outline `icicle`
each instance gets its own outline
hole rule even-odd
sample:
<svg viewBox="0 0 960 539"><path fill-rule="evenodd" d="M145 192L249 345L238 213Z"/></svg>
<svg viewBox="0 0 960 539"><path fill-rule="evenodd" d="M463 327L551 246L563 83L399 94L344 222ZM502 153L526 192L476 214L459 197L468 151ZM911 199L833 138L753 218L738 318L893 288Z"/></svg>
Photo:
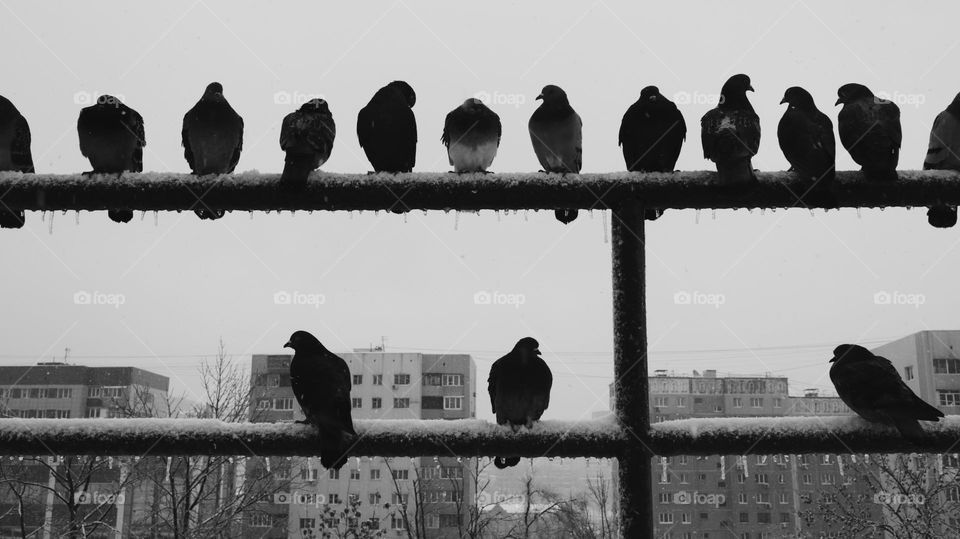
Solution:
<svg viewBox="0 0 960 539"><path fill-rule="evenodd" d="M765 215L765 208L760 208L760 214L761 216Z"/></svg>
<svg viewBox="0 0 960 539"><path fill-rule="evenodd" d="M113 468L114 463L114 459L111 455L111 457L108 457L108 468L112 470Z"/></svg>
<svg viewBox="0 0 960 539"><path fill-rule="evenodd" d="M862 218L861 217L861 208L857 206L856 211L858 219Z"/></svg>
<svg viewBox="0 0 960 539"><path fill-rule="evenodd" d="M159 213L158 211L154 211L153 213L154 219L154 223L155 227L159 225Z"/></svg>
<svg viewBox="0 0 960 539"><path fill-rule="evenodd" d="M608 231L607 212L603 210L602 215L603 239L604 245L609 243Z"/></svg>
<svg viewBox="0 0 960 539"><path fill-rule="evenodd" d="M809 210L810 214L811 217L815 217L814 211L812 208Z"/></svg>
<svg viewBox="0 0 960 539"><path fill-rule="evenodd" d="M711 216L712 220L716 221L716 209L712 209L711 212Z"/></svg>
<svg viewBox="0 0 960 539"><path fill-rule="evenodd" d="M695 224L699 224L701 210L699 209L697 209L695 213Z"/></svg>
<svg viewBox="0 0 960 539"><path fill-rule="evenodd" d="M144 210L142 211L141 212L141 216L140 220L141 222L145 219L146 211Z"/></svg>
<svg viewBox="0 0 960 539"><path fill-rule="evenodd" d="M529 210L524 210L524 215L523 213L524 219L524 221L527 222L529 221Z"/></svg>
<svg viewBox="0 0 960 539"><path fill-rule="evenodd" d="M265 467L267 472L270 473L271 473L271 466L270 457L268 456L269 457L265 457Z"/></svg>
<svg viewBox="0 0 960 539"><path fill-rule="evenodd" d="M46 210L43 210L41 213L41 221L44 222L46 217Z"/></svg>
<svg viewBox="0 0 960 539"><path fill-rule="evenodd" d="M253 211L249 211L250 220L252 221L254 217L254 213Z"/></svg>
<svg viewBox="0 0 960 539"><path fill-rule="evenodd" d="M753 209L752 207L747 209L748 213L748 214L752 214L754 211L754 207Z"/></svg>
<svg viewBox="0 0 960 539"><path fill-rule="evenodd" d="M53 228L54 216L55 214L52 210L50 214L49 227L49 234L52 235L53 233Z"/></svg>
<svg viewBox="0 0 960 539"><path fill-rule="evenodd" d="M403 214L403 221L405 224L408 223L408 212Z"/></svg>
<svg viewBox="0 0 960 539"><path fill-rule="evenodd" d="M460 214L459 210L455 212L454 231L458 230Z"/></svg>
<svg viewBox="0 0 960 539"><path fill-rule="evenodd" d="M76 225L79 225L80 218L79 215L80 215L78 210L76 211L75 212L75 221Z"/></svg>
<svg viewBox="0 0 960 539"><path fill-rule="evenodd" d="M499 210L495 210L496 215L498 223L501 222L501 214Z"/></svg>

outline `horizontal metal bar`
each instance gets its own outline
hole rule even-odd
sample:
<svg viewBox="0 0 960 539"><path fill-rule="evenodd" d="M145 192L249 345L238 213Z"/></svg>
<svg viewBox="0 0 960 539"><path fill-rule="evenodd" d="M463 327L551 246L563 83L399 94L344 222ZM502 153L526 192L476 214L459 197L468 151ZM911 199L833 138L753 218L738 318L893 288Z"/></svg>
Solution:
<svg viewBox="0 0 960 539"><path fill-rule="evenodd" d="M0 173L0 203L14 210L101 210L120 207L138 210L187 210L203 207L232 210L387 210L400 212L415 209L443 210L592 208L605 209L627 200L641 200L645 206L659 208L727 208L826 207L835 205L846 207L928 206L938 202L960 205L960 174L949 171L899 171L901 181L886 183L867 182L857 171L838 172L831 202L814 198L800 202L809 184L786 172L760 172L758 185L739 191L715 184L715 172L694 171L670 173L615 173L567 175L536 173L472 174L441 173L373 174L314 173L304 187L292 188L280 185L278 174L247 173L201 177L177 173L156 173L112 175L64 175Z"/></svg>
<svg viewBox="0 0 960 539"><path fill-rule="evenodd" d="M206 419L0 419L0 455L92 454L97 455L180 455L184 454L225 455L316 455L320 446L314 428L296 423L228 423ZM792 453L960 452L960 416L949 416L936 423L924 423L927 435L918 446L903 440L892 428L871 424L855 417L724 418L679 420L655 424L639 441L657 455L694 455ZM356 420L358 437L349 454L356 456L462 456L493 455L535 457L616 457L638 444L613 421L542 421L532 429L516 432L480 419L458 420Z"/></svg>

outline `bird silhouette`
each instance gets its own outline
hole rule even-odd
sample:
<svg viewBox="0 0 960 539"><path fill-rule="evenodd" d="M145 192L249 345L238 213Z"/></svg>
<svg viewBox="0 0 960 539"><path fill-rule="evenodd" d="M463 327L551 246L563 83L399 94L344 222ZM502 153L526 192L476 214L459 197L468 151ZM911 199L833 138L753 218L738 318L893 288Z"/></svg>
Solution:
<svg viewBox="0 0 960 539"><path fill-rule="evenodd" d="M571 106L566 93L560 87L553 85L546 85L536 99L543 102L532 114L528 124L528 128L535 153L544 172L565 174L570 173L578 174L582 166L582 120ZM556 218L565 225L577 219L578 209L560 209L555 211Z"/></svg>
<svg viewBox="0 0 960 539"><path fill-rule="evenodd" d="M449 162L457 173L474 172L485 172L491 165L497 153L502 133L502 128L499 116L476 98L470 98L446 115L441 141L447 148Z"/></svg>
<svg viewBox="0 0 960 539"><path fill-rule="evenodd" d="M303 105L296 111L289 114L283 119L280 136L280 148L286 152L285 164L280 183L288 185L303 185L311 172L324 164L330 157L336 133L336 126L326 101L322 99L312 99Z"/></svg>
<svg viewBox="0 0 960 539"><path fill-rule="evenodd" d="M754 91L749 77L743 73L729 78L722 87L718 106L706 113L701 120L701 140L705 159L709 159L716 164L719 183L739 189L756 182L751 159L759 150L761 132L759 119L746 95L746 91Z"/></svg>
<svg viewBox="0 0 960 539"><path fill-rule="evenodd" d="M393 81L377 91L366 106L359 111L357 123L357 131L359 142L375 171L396 173L411 172L414 168L416 159L417 129L415 116L412 109L416 102L416 95L412 87L404 81Z"/></svg>
<svg viewBox="0 0 960 539"><path fill-rule="evenodd" d="M0 95L0 171L15 171L25 173L35 173L31 150L31 135L28 123L12 102ZM23 210L12 211L5 204L0 204L0 228L19 228L23 226L25 218Z"/></svg>
<svg viewBox="0 0 960 539"><path fill-rule="evenodd" d="M838 129L841 143L861 169L867 179L875 181L897 181L896 170L902 138L899 107L893 102L876 97L866 86L854 83L842 85L838 90L838 98L836 105L843 105L838 115Z"/></svg>
<svg viewBox="0 0 960 539"><path fill-rule="evenodd" d="M958 93L948 107L936 117L931 130L928 149L923 165L923 169L948 170L960 171L960 93ZM954 226L957 222L957 209L956 205L936 204L928 209L928 221L932 226L940 228L948 228Z"/></svg>
<svg viewBox="0 0 960 539"><path fill-rule="evenodd" d="M779 123L777 132L780 148L797 175L809 183L807 190L801 194L801 200L808 200L807 193L827 197L835 178L835 168L836 146L832 120L818 109L811 94L801 87L789 87L780 103L788 106ZM830 201L829 206L835 206L834 202Z"/></svg>

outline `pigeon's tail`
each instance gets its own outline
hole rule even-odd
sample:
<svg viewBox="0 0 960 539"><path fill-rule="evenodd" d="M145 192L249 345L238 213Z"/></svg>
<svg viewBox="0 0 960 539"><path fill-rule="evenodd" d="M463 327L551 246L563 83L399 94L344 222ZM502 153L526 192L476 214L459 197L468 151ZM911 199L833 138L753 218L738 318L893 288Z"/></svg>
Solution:
<svg viewBox="0 0 960 539"><path fill-rule="evenodd" d="M215 220L223 217L226 211L222 210L214 210L206 208L196 209L195 213L200 219L205 220Z"/></svg>
<svg viewBox="0 0 960 539"><path fill-rule="evenodd" d="M734 187L745 187L755 183L757 179L753 171L752 164L750 159L738 159L736 160L716 163L719 183L723 185Z"/></svg>
<svg viewBox="0 0 960 539"><path fill-rule="evenodd" d="M568 224L576 219L578 215L578 209L561 209L559 210L555 210L555 215L557 220L564 224Z"/></svg>
<svg viewBox="0 0 960 539"><path fill-rule="evenodd" d="M917 440L923 438L924 432L917 419L907 418L900 418L895 420L894 425L903 437L912 440Z"/></svg>
<svg viewBox="0 0 960 539"><path fill-rule="evenodd" d="M306 154L297 154L287 153L283 172L281 178L282 184L291 185L302 184L306 182L310 174L315 168L314 164L315 160L314 156Z"/></svg>
<svg viewBox="0 0 960 539"><path fill-rule="evenodd" d="M25 217L23 211L13 211L3 207L0 211L0 228L8 228L12 229L21 228L24 224Z"/></svg>
<svg viewBox="0 0 960 539"><path fill-rule="evenodd" d="M652 221L657 219L664 214L664 209L660 208L644 208L644 219Z"/></svg>
<svg viewBox="0 0 960 539"><path fill-rule="evenodd" d="M932 226L938 228L949 228L955 226L958 218L957 211L957 206L952 206L943 204L939 204L929 208L927 213L928 223Z"/></svg>
<svg viewBox="0 0 960 539"><path fill-rule="evenodd" d="M503 469L514 466L518 465L520 461L520 457L498 457L500 456L494 458L494 463L495 467L499 469Z"/></svg>
<svg viewBox="0 0 960 539"><path fill-rule="evenodd" d="M108 210L108 215L111 220L118 223L127 223L131 221L133 217L133 210Z"/></svg>
<svg viewBox="0 0 960 539"><path fill-rule="evenodd" d="M868 180L878 182L893 182L898 180L898 175L895 168L872 168L862 167L862 171Z"/></svg>
<svg viewBox="0 0 960 539"><path fill-rule="evenodd" d="M344 432L337 428L320 428L320 451L321 463L324 468L338 470L347 462L347 451L348 447L345 442Z"/></svg>

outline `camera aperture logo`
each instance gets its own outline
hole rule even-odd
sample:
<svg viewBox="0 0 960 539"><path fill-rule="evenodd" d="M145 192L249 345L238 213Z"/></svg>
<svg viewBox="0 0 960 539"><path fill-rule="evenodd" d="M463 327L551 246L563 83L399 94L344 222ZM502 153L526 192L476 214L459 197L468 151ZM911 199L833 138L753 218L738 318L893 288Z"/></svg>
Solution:
<svg viewBox="0 0 960 539"><path fill-rule="evenodd" d="M717 308L726 303L726 299L724 294L714 293L707 293L694 290L694 291L681 290L674 293L674 303L677 305L705 305Z"/></svg>
<svg viewBox="0 0 960 539"><path fill-rule="evenodd" d="M325 295L317 293L308 293L297 291L281 291L274 292L273 297L274 304L279 305L296 305L311 306L317 309L322 305L326 303L326 299Z"/></svg>
<svg viewBox="0 0 960 539"><path fill-rule="evenodd" d="M912 293L906 293L898 291L879 291L873 294L874 305L900 305L913 306L916 310L922 305L926 303L926 298L924 294Z"/></svg>
<svg viewBox="0 0 960 539"><path fill-rule="evenodd" d="M273 498L273 503L277 505L313 505L318 508L328 503L325 495L320 493L301 492L297 490L293 492L282 492L274 493Z"/></svg>
<svg viewBox="0 0 960 539"><path fill-rule="evenodd" d="M273 100L276 105L290 105L301 106L313 99L325 99L324 94L295 91L280 90L273 94Z"/></svg>
<svg viewBox="0 0 960 539"><path fill-rule="evenodd" d="M117 293L107 293L94 290L92 291L79 290L73 294L73 300L75 305L103 305L112 306L117 309L126 303L125 295Z"/></svg>
<svg viewBox="0 0 960 539"><path fill-rule="evenodd" d="M490 92L486 91L478 91L472 96L479 100L489 107L490 106L504 105L511 106L518 108L524 105L527 102L526 95L518 93L504 93L497 91Z"/></svg>
<svg viewBox="0 0 960 539"><path fill-rule="evenodd" d="M498 291L492 291L483 290L476 292L473 296L473 302L477 305L501 305L512 306L517 309L522 305L526 303L525 295L513 293L506 293Z"/></svg>
<svg viewBox="0 0 960 539"><path fill-rule="evenodd" d="M708 494L697 491L690 492L688 491L677 491L673 497L673 503L683 505L711 505L717 508L724 504L726 499L725 495L721 493Z"/></svg>

